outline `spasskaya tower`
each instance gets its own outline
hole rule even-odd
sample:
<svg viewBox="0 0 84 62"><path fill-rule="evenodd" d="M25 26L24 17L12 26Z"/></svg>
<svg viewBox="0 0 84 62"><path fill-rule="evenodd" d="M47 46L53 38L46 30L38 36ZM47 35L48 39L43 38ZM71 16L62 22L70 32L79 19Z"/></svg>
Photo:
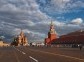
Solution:
<svg viewBox="0 0 84 62"><path fill-rule="evenodd" d="M45 39L45 43L46 45L51 44L52 41L53 43L53 39L54 41L57 37L57 36L54 26L53 22L51 20L50 29L48 33L48 37L46 38Z"/></svg>

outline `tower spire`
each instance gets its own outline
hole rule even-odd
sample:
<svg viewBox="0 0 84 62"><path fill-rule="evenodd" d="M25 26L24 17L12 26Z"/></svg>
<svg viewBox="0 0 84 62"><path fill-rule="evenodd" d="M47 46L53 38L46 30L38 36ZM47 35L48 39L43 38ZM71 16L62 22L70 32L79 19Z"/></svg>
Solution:
<svg viewBox="0 0 84 62"><path fill-rule="evenodd" d="M53 25L53 21L51 19L51 25Z"/></svg>
<svg viewBox="0 0 84 62"><path fill-rule="evenodd" d="M52 34L56 34L56 33L53 22L51 19L50 30L51 35Z"/></svg>
<svg viewBox="0 0 84 62"><path fill-rule="evenodd" d="M53 21L51 19L50 28L50 29L48 33L48 37L46 38L45 39L45 44L47 44L47 45L52 43L50 42L54 42L52 41L54 40L58 37L57 36L54 26Z"/></svg>

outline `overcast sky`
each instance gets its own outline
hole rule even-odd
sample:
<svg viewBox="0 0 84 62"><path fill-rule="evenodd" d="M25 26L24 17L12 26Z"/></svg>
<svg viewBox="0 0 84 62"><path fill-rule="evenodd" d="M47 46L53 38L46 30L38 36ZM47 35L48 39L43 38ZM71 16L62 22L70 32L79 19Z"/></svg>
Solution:
<svg viewBox="0 0 84 62"><path fill-rule="evenodd" d="M0 36L4 36L5 39L9 40L14 36L18 35L19 34L21 29L24 31L27 36L29 40L29 41L42 40L46 37L47 37L47 34L49 30L50 22L52 19L55 26L56 31L58 36L60 35L67 34L67 33L82 29L84 29L84 0L0 0Z"/></svg>

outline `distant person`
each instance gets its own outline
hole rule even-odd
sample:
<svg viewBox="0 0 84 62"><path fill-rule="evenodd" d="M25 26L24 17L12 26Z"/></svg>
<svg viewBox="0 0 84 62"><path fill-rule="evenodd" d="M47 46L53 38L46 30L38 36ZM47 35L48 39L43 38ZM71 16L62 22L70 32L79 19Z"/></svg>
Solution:
<svg viewBox="0 0 84 62"><path fill-rule="evenodd" d="M80 50L82 49L82 45L79 46Z"/></svg>

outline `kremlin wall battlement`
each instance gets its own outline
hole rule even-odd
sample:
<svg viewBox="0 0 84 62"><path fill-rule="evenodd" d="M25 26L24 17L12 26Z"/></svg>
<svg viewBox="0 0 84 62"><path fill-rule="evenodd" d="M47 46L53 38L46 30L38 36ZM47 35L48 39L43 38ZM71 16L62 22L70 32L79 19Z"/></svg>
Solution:
<svg viewBox="0 0 84 62"><path fill-rule="evenodd" d="M84 44L84 31L82 30L77 31L64 35L63 35L58 38L57 35L56 31L55 30L54 25L51 20L50 29L51 30L49 30L47 38L46 37L44 41L45 45L49 45L53 44L51 45L56 44Z"/></svg>

